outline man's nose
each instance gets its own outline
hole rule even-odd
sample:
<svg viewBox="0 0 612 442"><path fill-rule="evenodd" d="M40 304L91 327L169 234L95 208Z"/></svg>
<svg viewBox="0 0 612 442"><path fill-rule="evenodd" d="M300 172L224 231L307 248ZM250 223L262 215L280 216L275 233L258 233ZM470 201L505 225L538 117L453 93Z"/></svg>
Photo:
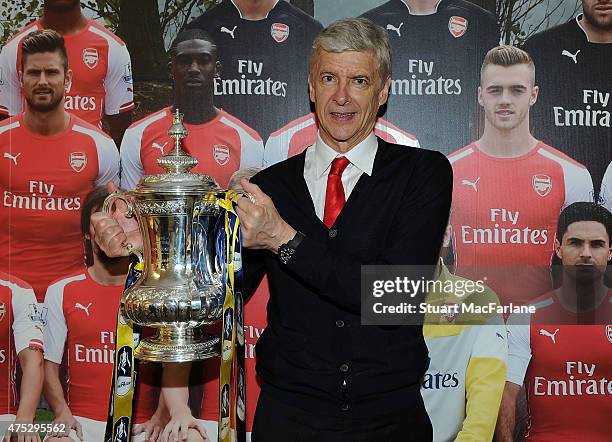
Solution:
<svg viewBox="0 0 612 442"><path fill-rule="evenodd" d="M333 97L334 101L336 101L338 105L343 106L349 102L350 102L350 95L348 89L348 82L344 81L340 81L337 86Z"/></svg>
<svg viewBox="0 0 612 442"><path fill-rule="evenodd" d="M200 71L200 67L197 61L198 60L194 60L190 63L188 71L191 72L195 72L199 73Z"/></svg>
<svg viewBox="0 0 612 442"><path fill-rule="evenodd" d="M589 244L586 244L582 247L580 256L583 258L589 258L592 256L592 252L591 248Z"/></svg>

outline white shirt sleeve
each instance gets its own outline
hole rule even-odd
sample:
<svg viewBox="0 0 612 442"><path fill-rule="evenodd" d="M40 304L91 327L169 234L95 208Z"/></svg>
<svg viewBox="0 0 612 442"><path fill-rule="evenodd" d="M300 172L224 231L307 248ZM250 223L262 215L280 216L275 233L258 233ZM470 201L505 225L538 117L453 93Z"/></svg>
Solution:
<svg viewBox="0 0 612 442"><path fill-rule="evenodd" d="M144 129L137 126L132 126L126 130L123 137L120 152L121 175L120 184L121 188L128 191L134 190L140 179L144 174L144 168L142 163L140 154L142 137Z"/></svg>
<svg viewBox="0 0 612 442"><path fill-rule="evenodd" d="M508 332L508 358L507 381L511 382L518 385L523 385L526 372L531 358L530 339L530 325L531 315L521 314L514 314L509 317L506 327Z"/></svg>
<svg viewBox="0 0 612 442"><path fill-rule="evenodd" d="M565 177L565 199L564 208L575 202L593 202L594 198L594 188L591 176L586 168L579 169L576 169L575 173Z"/></svg>
<svg viewBox="0 0 612 442"><path fill-rule="evenodd" d="M50 286L47 290L45 298L45 304L48 309L48 318L46 327L44 328L45 350L45 359L58 364L61 364L63 356L67 334L67 326L63 310L63 291L66 283L61 281Z"/></svg>
<svg viewBox="0 0 612 442"><path fill-rule="evenodd" d="M602 181L600 194L601 204L605 207L612 212L612 161L607 168Z"/></svg>
<svg viewBox="0 0 612 442"><path fill-rule="evenodd" d="M283 132L282 133L272 134L265 143L263 166L267 167L287 159L290 141L288 135Z"/></svg>
<svg viewBox="0 0 612 442"><path fill-rule="evenodd" d="M15 40L4 47L0 53L0 115L10 116L18 114L22 111L22 106L21 87L16 64L18 47Z"/></svg>
<svg viewBox="0 0 612 442"><path fill-rule="evenodd" d="M12 294L13 322L12 326L15 345L15 349L17 354L26 348L31 347L46 351L43 336L43 323L38 320L38 315L33 315L35 309L45 309L42 305L38 304L33 289L19 287L14 284Z"/></svg>
<svg viewBox="0 0 612 442"><path fill-rule="evenodd" d="M119 43L113 40L109 45L109 55L107 75L104 81L105 95L105 115L113 115L130 110L134 107L133 98L133 84L131 62L129 53L126 46Z"/></svg>

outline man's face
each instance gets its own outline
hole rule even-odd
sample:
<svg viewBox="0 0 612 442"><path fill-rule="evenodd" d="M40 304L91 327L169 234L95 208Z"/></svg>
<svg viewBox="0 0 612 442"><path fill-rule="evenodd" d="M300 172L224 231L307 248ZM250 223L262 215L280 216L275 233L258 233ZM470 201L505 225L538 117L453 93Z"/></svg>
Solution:
<svg viewBox="0 0 612 442"><path fill-rule="evenodd" d="M612 0L582 0L582 4L584 16L591 25L602 30L612 30Z"/></svg>
<svg viewBox="0 0 612 442"><path fill-rule="evenodd" d="M214 77L217 69L216 48L211 42L204 40L195 39L182 42L178 44L170 65L171 75L174 81L175 93L180 96L198 94L213 94Z"/></svg>
<svg viewBox="0 0 612 442"><path fill-rule="evenodd" d="M605 226L599 222L591 221L579 221L569 225L567 230L563 236L561 244L556 240L555 245L556 252L562 263L565 273L569 273L574 276L574 279L593 279L604 274L606 270L607 263L612 256L612 249L610 246L609 238Z"/></svg>
<svg viewBox="0 0 612 442"><path fill-rule="evenodd" d="M386 80L383 87L377 68L377 63L372 52L348 51L336 53L321 50L318 54L309 77L309 87L310 99L314 102L321 136L324 142L338 152L346 152L363 140L370 134L374 127L379 107L387 101L390 78Z"/></svg>
<svg viewBox="0 0 612 442"><path fill-rule="evenodd" d="M65 73L63 60L59 52L46 52L31 54L26 57L21 79L22 83L23 94L30 109L39 112L49 112L63 105L63 100L66 84L71 80L72 72L69 70Z"/></svg>
<svg viewBox="0 0 612 442"><path fill-rule="evenodd" d="M54 12L63 12L74 8L77 4L80 8L80 0L45 0L44 3L45 8Z"/></svg>
<svg viewBox="0 0 612 442"><path fill-rule="evenodd" d="M491 64L486 67L482 75L481 84L478 90L478 101L484 109L487 122L499 130L512 130L528 119L529 109L537 100L538 87L533 85L533 70L526 64L519 64L507 67Z"/></svg>

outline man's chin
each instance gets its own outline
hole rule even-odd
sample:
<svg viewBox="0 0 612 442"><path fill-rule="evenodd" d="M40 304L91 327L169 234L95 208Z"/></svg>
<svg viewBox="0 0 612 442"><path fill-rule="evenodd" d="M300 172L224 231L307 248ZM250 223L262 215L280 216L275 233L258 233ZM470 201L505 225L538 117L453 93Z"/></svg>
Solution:
<svg viewBox="0 0 612 442"><path fill-rule="evenodd" d="M30 110L35 111L41 113L45 113L53 111L57 109L61 104L61 100L45 101L26 100Z"/></svg>

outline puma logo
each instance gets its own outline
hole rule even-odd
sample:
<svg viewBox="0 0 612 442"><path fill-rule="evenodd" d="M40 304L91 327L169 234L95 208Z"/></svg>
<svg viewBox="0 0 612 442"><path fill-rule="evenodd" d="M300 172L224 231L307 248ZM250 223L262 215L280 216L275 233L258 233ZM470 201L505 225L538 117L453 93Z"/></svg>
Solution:
<svg viewBox="0 0 612 442"><path fill-rule="evenodd" d="M9 159L13 161L16 166L17 164L17 159L21 154L22 153L18 153L15 155L14 156L7 152L4 153L4 158L5 158Z"/></svg>
<svg viewBox="0 0 612 442"><path fill-rule="evenodd" d="M574 61L575 64L577 64L577 56L581 51L582 50L578 50L575 54L573 54L566 50L563 50L561 54L570 58Z"/></svg>
<svg viewBox="0 0 612 442"><path fill-rule="evenodd" d="M477 184L480 179L480 177L479 177L473 182L472 182L467 179L463 179L461 183L462 185L466 185L472 187L476 193L477 191Z"/></svg>
<svg viewBox="0 0 612 442"><path fill-rule="evenodd" d="M551 333L544 329L540 329L539 334L551 338L551 339L554 344L556 344L556 335L559 330L559 328L557 328L554 333Z"/></svg>
<svg viewBox="0 0 612 442"><path fill-rule="evenodd" d="M159 144L155 142L153 142L152 145L153 148L161 150L160 151L162 156L163 154L164 156L164 149L168 142L166 142L162 145Z"/></svg>
<svg viewBox="0 0 612 442"><path fill-rule="evenodd" d="M225 33L230 34L233 40L235 38L234 33L237 27L238 26L234 26L230 31L227 27L223 26L222 26L220 31L221 33Z"/></svg>
<svg viewBox="0 0 612 442"><path fill-rule="evenodd" d="M86 307L82 305L83 304L77 302L76 304L75 302L75 307L84 311L88 317L90 316L89 311L90 306L91 308L92 303L90 302Z"/></svg>
<svg viewBox="0 0 612 442"><path fill-rule="evenodd" d="M404 23L402 21L398 27L396 27L391 24L387 24L386 29L389 30L395 31L397 33L398 37L401 37L401 33L400 30Z"/></svg>

